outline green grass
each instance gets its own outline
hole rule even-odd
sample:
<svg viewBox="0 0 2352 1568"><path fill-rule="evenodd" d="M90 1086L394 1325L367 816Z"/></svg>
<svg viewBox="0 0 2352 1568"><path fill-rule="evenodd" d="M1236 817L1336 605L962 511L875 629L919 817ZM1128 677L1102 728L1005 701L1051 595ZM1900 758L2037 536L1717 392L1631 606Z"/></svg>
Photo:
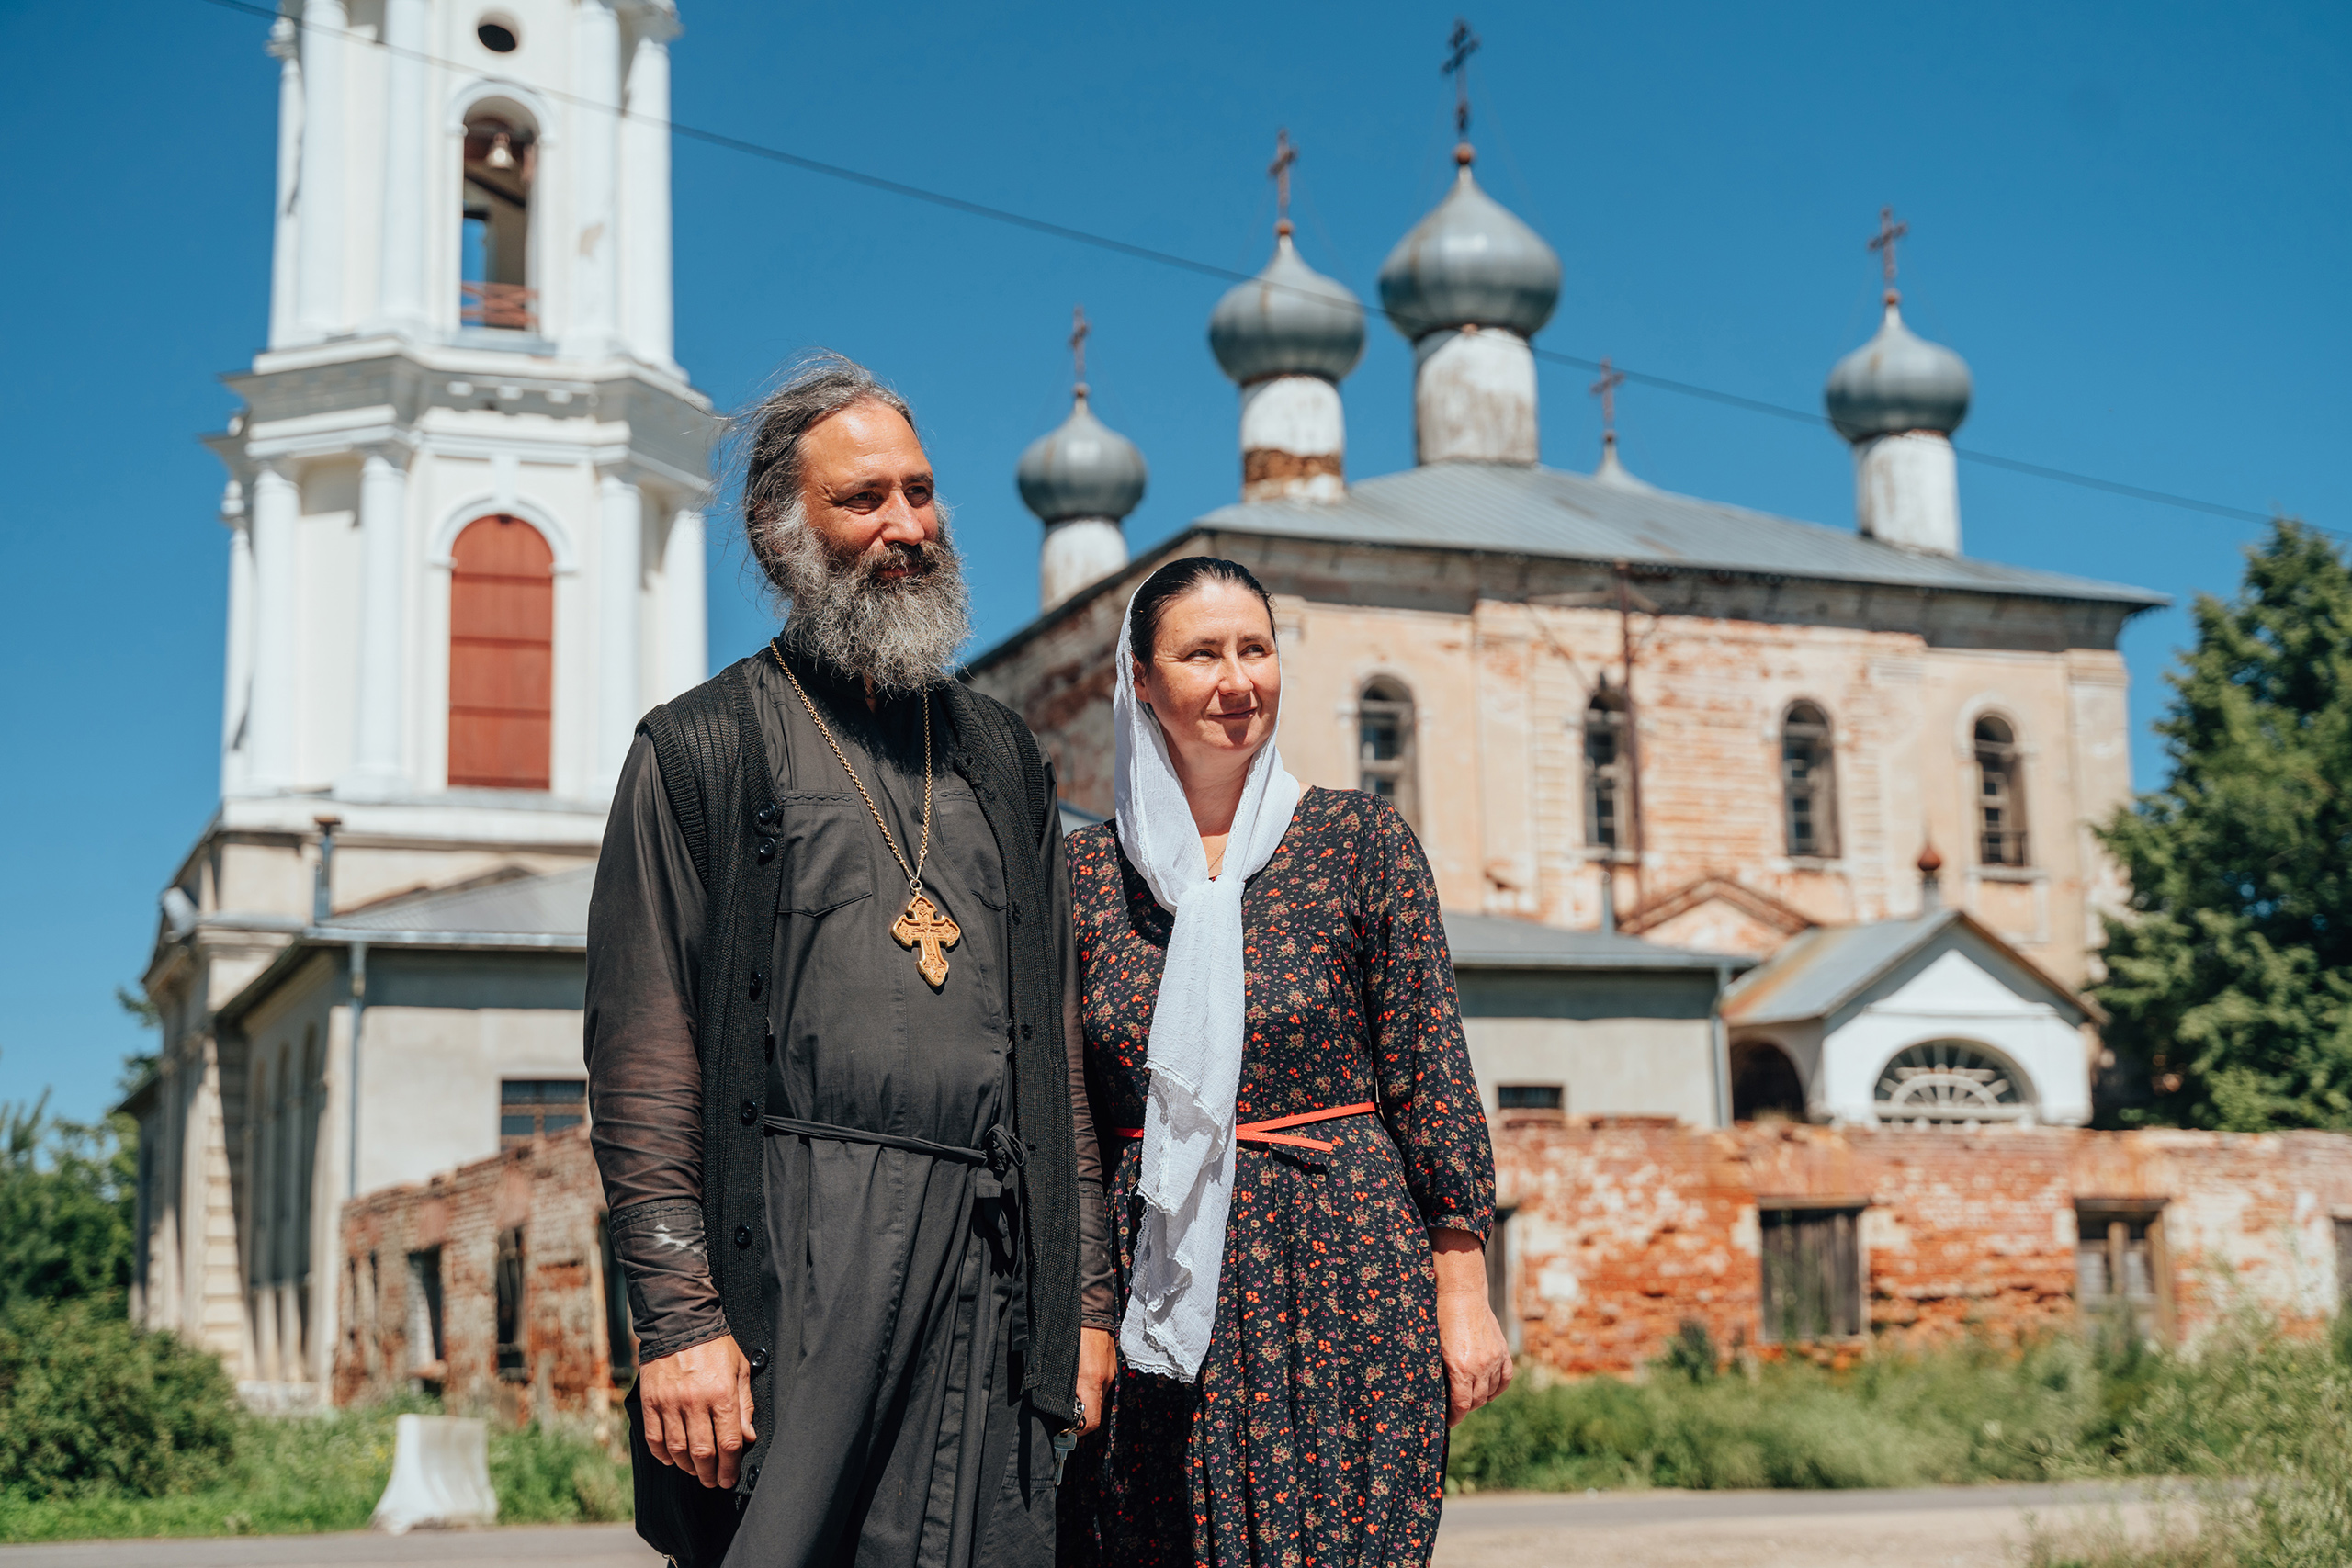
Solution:
<svg viewBox="0 0 2352 1568"><path fill-rule="evenodd" d="M364 1529L390 1475L396 1416L405 1411L430 1412L437 1407L424 1402L408 1402L317 1416L278 1418L240 1415L226 1473L210 1483L145 1497L105 1483L85 1483L33 1497L20 1488L0 1489L0 1542L109 1538L297 1533ZM628 1469L583 1429L570 1427L503 1428L492 1423L489 1464L503 1523L565 1523L626 1519L630 1516Z"/></svg>

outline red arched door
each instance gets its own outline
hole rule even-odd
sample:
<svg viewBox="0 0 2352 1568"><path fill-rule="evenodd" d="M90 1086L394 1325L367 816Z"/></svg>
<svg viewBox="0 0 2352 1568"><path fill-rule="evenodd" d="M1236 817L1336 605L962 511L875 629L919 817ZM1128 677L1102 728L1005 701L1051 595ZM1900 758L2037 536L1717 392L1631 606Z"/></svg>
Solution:
<svg viewBox="0 0 2352 1568"><path fill-rule="evenodd" d="M449 786L547 790L550 783L553 584L551 550L537 529L516 517L501 514L480 518L467 526L456 541L451 591L449 718L447 780Z"/></svg>

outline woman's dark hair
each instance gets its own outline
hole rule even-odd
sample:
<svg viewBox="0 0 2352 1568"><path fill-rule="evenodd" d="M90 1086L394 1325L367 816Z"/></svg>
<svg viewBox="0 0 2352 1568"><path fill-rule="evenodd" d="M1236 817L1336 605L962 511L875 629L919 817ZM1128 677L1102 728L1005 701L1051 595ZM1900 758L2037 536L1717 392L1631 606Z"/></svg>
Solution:
<svg viewBox="0 0 2352 1568"><path fill-rule="evenodd" d="M1245 565L1221 558L1192 557L1168 562L1152 573L1137 591L1133 601L1129 654L1138 663L1149 667L1159 626L1171 604L1213 581L1241 586L1256 595L1266 608L1271 631L1274 617L1272 597Z"/></svg>

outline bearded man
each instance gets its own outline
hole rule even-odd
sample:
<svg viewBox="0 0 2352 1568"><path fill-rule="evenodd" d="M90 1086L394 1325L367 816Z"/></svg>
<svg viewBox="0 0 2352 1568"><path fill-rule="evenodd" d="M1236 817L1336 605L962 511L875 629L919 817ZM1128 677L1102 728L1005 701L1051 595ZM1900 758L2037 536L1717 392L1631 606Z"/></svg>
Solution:
<svg viewBox="0 0 2352 1568"><path fill-rule="evenodd" d="M944 673L969 628L962 573L908 405L860 366L828 355L807 363L750 415L742 506L751 549L791 610L773 643L645 718L618 782L589 916L586 1040L594 1141L639 1340L640 1371L629 1399L640 1534L684 1565L952 1568L1050 1563L1059 1453L1099 1421L1116 1325L1101 1199L1101 1155L1084 1089L1067 886L1052 773L1018 717Z"/></svg>

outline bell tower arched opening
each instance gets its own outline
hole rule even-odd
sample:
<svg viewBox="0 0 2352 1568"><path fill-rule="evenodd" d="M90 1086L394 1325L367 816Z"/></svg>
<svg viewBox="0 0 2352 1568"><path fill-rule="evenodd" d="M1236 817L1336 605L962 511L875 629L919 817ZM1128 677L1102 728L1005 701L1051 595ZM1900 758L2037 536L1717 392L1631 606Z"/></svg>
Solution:
<svg viewBox="0 0 2352 1568"><path fill-rule="evenodd" d="M469 523L455 541L451 576L447 784L451 786L547 791L551 774L554 580L552 550L537 528L514 515L492 514Z"/></svg>
<svg viewBox="0 0 2352 1568"><path fill-rule="evenodd" d="M531 239L531 197L537 172L537 137L522 117L481 108L469 115L465 125L461 189L460 320L466 326L526 332L538 330L537 294L532 284Z"/></svg>

